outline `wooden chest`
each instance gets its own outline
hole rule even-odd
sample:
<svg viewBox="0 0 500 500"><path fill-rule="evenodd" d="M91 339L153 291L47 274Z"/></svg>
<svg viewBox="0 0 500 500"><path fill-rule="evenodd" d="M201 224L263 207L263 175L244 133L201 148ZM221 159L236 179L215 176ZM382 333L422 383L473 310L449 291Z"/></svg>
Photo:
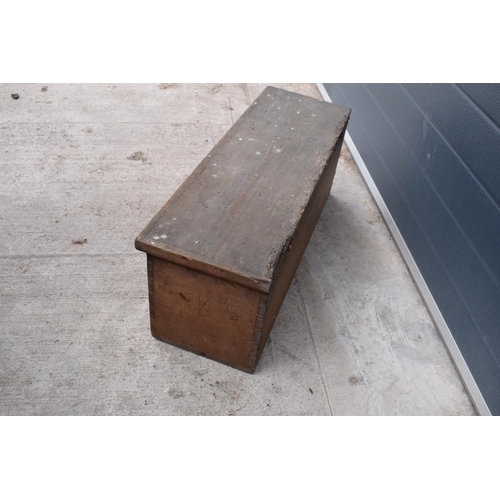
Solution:
<svg viewBox="0 0 500 500"><path fill-rule="evenodd" d="M160 210L136 239L136 248L147 253L151 330L156 338L247 372L253 372L322 209L329 195L350 111L340 106L272 87L267 87Z"/></svg>

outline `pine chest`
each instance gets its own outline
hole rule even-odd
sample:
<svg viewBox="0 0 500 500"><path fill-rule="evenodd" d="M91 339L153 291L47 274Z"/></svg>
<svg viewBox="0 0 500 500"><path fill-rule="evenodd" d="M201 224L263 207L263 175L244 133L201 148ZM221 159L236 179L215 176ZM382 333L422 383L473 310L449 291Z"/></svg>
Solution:
<svg viewBox="0 0 500 500"><path fill-rule="evenodd" d="M152 335L158 339L248 372L253 372L323 207L330 193L350 110L330 103L268 86L153 218L136 239L136 248L147 253L150 313Z"/></svg>

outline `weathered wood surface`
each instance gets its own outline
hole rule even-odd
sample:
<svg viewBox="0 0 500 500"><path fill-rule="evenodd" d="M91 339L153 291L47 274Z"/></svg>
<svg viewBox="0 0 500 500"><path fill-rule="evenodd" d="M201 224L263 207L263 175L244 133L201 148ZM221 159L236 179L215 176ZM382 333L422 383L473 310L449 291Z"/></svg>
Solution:
<svg viewBox="0 0 500 500"><path fill-rule="evenodd" d="M150 254L260 290L268 291L280 256L290 241L307 204L347 122L349 110L305 96L268 86L193 172L137 238L135 247Z"/></svg>
<svg viewBox="0 0 500 500"><path fill-rule="evenodd" d="M258 361L291 283L325 204L329 196L339 157L343 140L344 131L336 144L327 166L323 172L297 226L288 249L281 257L274 273L273 285L267 298L258 351L255 363Z"/></svg>
<svg viewBox="0 0 500 500"><path fill-rule="evenodd" d="M248 372L253 372L330 191L350 110L273 87L267 87L157 214L136 240L136 247L148 253L148 275L152 334L157 338Z"/></svg>
<svg viewBox="0 0 500 500"><path fill-rule="evenodd" d="M259 318L262 317L266 294L167 261L159 258L148 255L151 314L151 328L153 336L158 339L240 369L244 371L253 371L255 364L250 362L251 352L257 352L260 337Z"/></svg>

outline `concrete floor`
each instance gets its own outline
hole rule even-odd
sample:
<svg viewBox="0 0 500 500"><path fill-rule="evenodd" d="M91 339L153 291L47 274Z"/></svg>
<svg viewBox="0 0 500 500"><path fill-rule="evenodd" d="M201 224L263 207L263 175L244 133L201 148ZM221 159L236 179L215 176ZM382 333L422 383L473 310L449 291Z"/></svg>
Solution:
<svg viewBox="0 0 500 500"><path fill-rule="evenodd" d="M285 301L255 375L249 375L157 341L150 336L145 255L133 249L137 234L266 85L262 84L197 85L47 85L0 85L1 180L0 187L0 415L474 415L473 407L400 256L348 151L343 150L332 192ZM313 84L286 84L278 86L320 98Z"/></svg>

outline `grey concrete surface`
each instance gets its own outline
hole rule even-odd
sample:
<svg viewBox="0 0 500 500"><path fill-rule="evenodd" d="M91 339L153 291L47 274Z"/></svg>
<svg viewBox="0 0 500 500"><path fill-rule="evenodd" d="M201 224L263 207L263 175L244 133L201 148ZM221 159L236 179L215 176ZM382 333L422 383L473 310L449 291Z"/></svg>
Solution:
<svg viewBox="0 0 500 500"><path fill-rule="evenodd" d="M343 151L331 194L280 313L255 375L246 374L155 340L150 336L145 255L133 249L136 235L265 86L265 84L37 85L1 84L0 89L0 209L0 415L471 415L475 412L405 266L347 150ZM313 84L277 84L282 87L320 98Z"/></svg>

